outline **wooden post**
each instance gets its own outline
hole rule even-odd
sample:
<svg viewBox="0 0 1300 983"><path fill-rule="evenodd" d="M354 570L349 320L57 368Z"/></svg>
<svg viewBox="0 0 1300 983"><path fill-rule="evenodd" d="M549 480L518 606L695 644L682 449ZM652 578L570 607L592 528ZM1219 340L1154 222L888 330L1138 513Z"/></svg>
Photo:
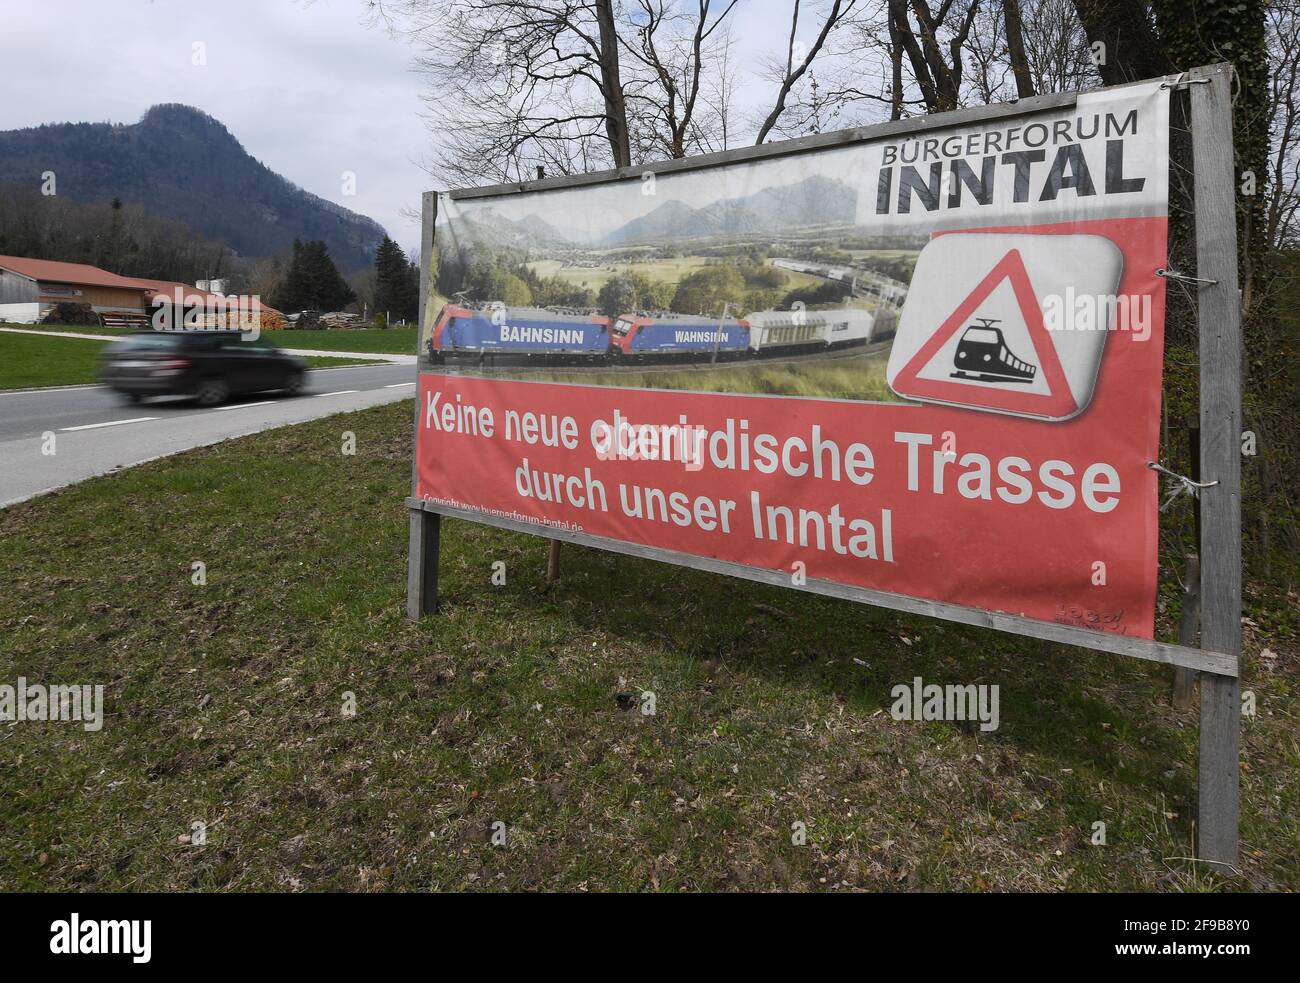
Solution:
<svg viewBox="0 0 1300 983"><path fill-rule="evenodd" d="M1178 644L1190 647L1196 647L1199 630L1200 588L1200 562L1198 554L1190 553L1186 558L1185 582L1178 636ZM1172 701L1176 708L1190 708L1195 692L1197 675L1194 670L1176 665Z"/></svg>
<svg viewBox="0 0 1300 983"><path fill-rule="evenodd" d="M560 552L561 544L559 540L551 540L549 544L548 562L545 587L548 591L558 582L560 575Z"/></svg>
<svg viewBox="0 0 1300 983"><path fill-rule="evenodd" d="M441 515L412 507L409 511L410 521L408 565L408 583L407 616L409 620L415 621L438 611L438 567L440 551L440 529Z"/></svg>
<svg viewBox="0 0 1300 983"><path fill-rule="evenodd" d="M1197 277L1210 282L1198 283L1200 390L1200 446L1203 480L1218 482L1202 492L1201 587L1202 647L1238 657L1241 653L1240 424L1242 349L1237 261L1234 154L1232 133L1230 65L1219 65L1190 72L1197 256ZM1240 687L1236 677L1205 673L1201 678L1198 828L1198 856L1204 861L1227 865L1238 863Z"/></svg>
<svg viewBox="0 0 1300 983"><path fill-rule="evenodd" d="M408 578L407 618L414 621L438 611L438 574L441 515L412 506L409 511ZM423 194L419 303L420 329L417 334L416 392L413 433L418 444L421 420L420 371L419 360L422 354L422 340L431 329L426 312L437 209L437 195L433 191ZM418 455L412 454L411 497L415 498L418 488Z"/></svg>
<svg viewBox="0 0 1300 983"><path fill-rule="evenodd" d="M553 588L560 578L560 550L561 544L559 540L551 540L549 544L547 570L544 588L547 592ZM537 179L542 180L546 176L543 166L537 166Z"/></svg>

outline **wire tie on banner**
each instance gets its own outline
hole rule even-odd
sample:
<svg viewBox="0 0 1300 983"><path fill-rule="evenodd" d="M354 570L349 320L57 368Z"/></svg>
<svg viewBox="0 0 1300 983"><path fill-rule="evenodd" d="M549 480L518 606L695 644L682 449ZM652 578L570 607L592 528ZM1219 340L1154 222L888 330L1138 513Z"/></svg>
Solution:
<svg viewBox="0 0 1300 983"><path fill-rule="evenodd" d="M1198 482L1164 467L1157 462L1149 461L1147 467L1173 479L1171 490L1169 495L1158 511L1165 512L1178 496L1185 493L1194 498L1198 498L1200 490L1216 486L1220 483L1218 479L1208 482Z"/></svg>
<svg viewBox="0 0 1300 983"><path fill-rule="evenodd" d="M1218 280L1202 278L1187 275L1174 270L1161 267L1155 271L1155 275L1165 278L1191 283L1210 285L1218 284Z"/></svg>
<svg viewBox="0 0 1300 983"><path fill-rule="evenodd" d="M1175 81L1165 81L1161 82L1159 87L1162 89L1182 89L1193 84L1209 84L1210 78L1199 78L1191 79L1187 77L1188 73L1184 71Z"/></svg>

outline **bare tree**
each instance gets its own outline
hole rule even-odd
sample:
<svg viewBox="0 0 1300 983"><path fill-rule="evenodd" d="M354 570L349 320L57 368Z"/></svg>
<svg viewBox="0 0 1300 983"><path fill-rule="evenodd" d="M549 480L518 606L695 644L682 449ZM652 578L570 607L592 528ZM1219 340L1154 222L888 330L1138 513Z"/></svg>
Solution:
<svg viewBox="0 0 1300 983"><path fill-rule="evenodd" d="M789 34L784 57L779 73L778 89L773 107L763 120L755 140L756 145L763 143L781 118L786 109L787 102L793 90L825 47L832 32L845 23L859 0L832 0L829 8L821 19L821 25L812 41L806 43L799 40L799 24L801 13L801 0L794 0Z"/></svg>
<svg viewBox="0 0 1300 983"><path fill-rule="evenodd" d="M631 164L628 120L620 71L618 40L612 0L592 0L598 27L598 43L592 44L592 39L582 36L594 53L599 69L599 80L595 81L604 101L605 125L615 166L624 167ZM582 33L580 28L574 27L575 32Z"/></svg>
<svg viewBox="0 0 1300 983"><path fill-rule="evenodd" d="M730 145L738 73L732 52L734 39L729 29L720 34L714 60L715 71L711 75L704 97L710 116L716 121L716 134L696 126L696 141L705 151L726 150Z"/></svg>
<svg viewBox="0 0 1300 983"><path fill-rule="evenodd" d="M1104 85L1115 85L1167 74L1171 68L1165 46L1160 41L1149 4L1146 0L1073 0L1079 18L1091 44L1098 45L1098 68Z"/></svg>
<svg viewBox="0 0 1300 983"><path fill-rule="evenodd" d="M403 35L422 50L415 67L429 78L425 116L435 133L453 132L456 139L445 141L431 168L460 183L530 179L538 165L556 173L630 164L630 138L612 0L371 0L372 17L392 32Z"/></svg>
<svg viewBox="0 0 1300 983"><path fill-rule="evenodd" d="M1039 93L1083 90L1101 84L1101 78L1091 56L1088 37L1078 16L1073 0L1026 0L1022 4L1022 36L1024 40L1025 56L1034 92Z"/></svg>
<svg viewBox="0 0 1300 983"><path fill-rule="evenodd" d="M1007 46L1007 53L1016 83L1018 97L1023 99L1034 95L1035 91L1026 53L1022 12L1020 0L1002 0Z"/></svg>
<svg viewBox="0 0 1300 983"><path fill-rule="evenodd" d="M901 119L904 101L903 62L904 48L901 34L891 8L886 11L889 40L887 47L891 70L891 75L889 88L891 111L890 120L895 121Z"/></svg>
<svg viewBox="0 0 1300 983"><path fill-rule="evenodd" d="M1294 245L1297 238L1296 217L1300 202L1300 0L1275 0L1265 10L1270 60L1269 107L1273 138L1270 154L1266 208L1267 240L1274 250Z"/></svg>
<svg viewBox="0 0 1300 983"><path fill-rule="evenodd" d="M982 4L972 25L972 29L967 39L964 57L966 65L962 78L961 104L990 104L1016 98L1016 93L1011 87L1013 76L1009 56L1010 46L1007 20L997 0Z"/></svg>
<svg viewBox="0 0 1300 983"><path fill-rule="evenodd" d="M624 48L648 76L646 84L639 86L634 96L642 105L635 116L649 135L654 150L661 150L672 158L685 157L694 129L696 108L702 91L706 60L717 54L710 46L712 38L735 8L739 0L726 0L715 13L712 9L712 0L697 0L692 14L681 11L673 0L637 0L629 15L633 38L624 42Z"/></svg>
<svg viewBox="0 0 1300 983"><path fill-rule="evenodd" d="M889 0L889 14L897 37L907 55L914 79L920 90L928 112L940 112L955 109L960 105L963 68L963 51L982 0L941 0L937 11L925 0ZM909 19L909 7L916 26Z"/></svg>
<svg viewBox="0 0 1300 983"><path fill-rule="evenodd" d="M921 99L910 96L902 72L903 48L892 39L885 0L859 0L851 10L844 10L816 56L816 70L810 66L801 82L788 88L780 116L768 135L795 136L823 130L829 125L858 125L879 120L883 108L888 106L890 119L901 119L908 107L921 105ZM788 52L767 66L767 75L780 87L792 72ZM795 41L795 54L802 56L808 50Z"/></svg>
<svg viewBox="0 0 1300 983"><path fill-rule="evenodd" d="M889 106L891 120L915 111L930 112L967 105L986 104L1047 92L1077 90L1100 84L1100 77L1090 58L1089 42L1072 0L945 0L941 3L893 0L866 0L854 20L860 52L853 70L859 82L838 92L846 103L877 101ZM872 76L871 68L876 66L882 78L878 93L863 91L861 80Z"/></svg>
<svg viewBox="0 0 1300 983"><path fill-rule="evenodd" d="M421 49L415 67L428 78L424 118L437 139L429 168L443 183L470 184L531 179L539 166L553 174L568 174L730 146L736 142L735 94L747 67L735 61L728 26L742 0L450 0L368 0L375 21ZM863 86L861 50L850 48L844 31L859 9L884 0L791 0L790 29L770 74L776 95L752 125L759 144L774 135L806 132L839 119L842 109L856 101L877 101L894 106L896 117L911 100L903 94L900 49L894 57L897 83L874 92Z"/></svg>
<svg viewBox="0 0 1300 983"><path fill-rule="evenodd" d="M963 102L989 103L1014 98L1026 98L1040 93L1079 90L1101 84L1100 77L1092 63L1088 41L1072 0L985 0L967 41L967 70Z"/></svg>

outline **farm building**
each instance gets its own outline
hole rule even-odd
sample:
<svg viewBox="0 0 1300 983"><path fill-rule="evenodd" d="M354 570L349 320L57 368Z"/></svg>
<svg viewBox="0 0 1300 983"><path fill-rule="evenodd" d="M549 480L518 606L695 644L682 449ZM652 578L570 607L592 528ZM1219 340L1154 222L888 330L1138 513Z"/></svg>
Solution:
<svg viewBox="0 0 1300 983"><path fill-rule="evenodd" d="M192 320L184 322L189 326L230 327L243 327L251 314L250 297L229 295L207 289L206 284L227 284L225 280L204 280L193 286L173 281L163 281L134 278L125 278L144 291L144 306L152 315L161 301L174 305L178 322L187 314ZM259 297L258 309L261 329L277 329L285 326L285 319L282 313L261 302Z"/></svg>
<svg viewBox="0 0 1300 983"><path fill-rule="evenodd" d="M89 265L6 256L0 256L0 320L18 323L37 323L58 303L88 304L108 321L139 322L148 317L145 290L138 282Z"/></svg>
<svg viewBox="0 0 1300 983"><path fill-rule="evenodd" d="M159 298L186 310L195 309L200 321L187 326L238 326L246 315L248 299L224 295L204 288L176 282L125 277L88 265L5 256L0 256L0 322L37 323L58 303L89 304L106 325L150 326ZM262 329L281 328L285 323L283 314L262 303L259 310ZM223 287L226 281L199 281L203 284L220 283Z"/></svg>

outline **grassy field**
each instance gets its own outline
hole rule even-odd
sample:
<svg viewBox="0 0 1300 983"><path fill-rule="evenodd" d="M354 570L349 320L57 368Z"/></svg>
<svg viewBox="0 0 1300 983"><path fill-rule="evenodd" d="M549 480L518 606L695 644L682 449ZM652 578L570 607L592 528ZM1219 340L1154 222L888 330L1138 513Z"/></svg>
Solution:
<svg viewBox="0 0 1300 983"><path fill-rule="evenodd" d="M867 356L776 363L740 361L708 367L625 369L613 371L590 370L586 371L533 369L501 370L497 374L518 378L597 385L752 394L776 394L885 401L898 401L888 387L885 374L888 351Z"/></svg>
<svg viewBox="0 0 1300 983"><path fill-rule="evenodd" d="M0 512L0 681L103 683L107 710L102 732L58 722L0 725L0 890L570 889L575 890L1172 890L1300 888L1300 744L1295 599L1250 589L1244 676L1261 709L1243 731L1242 871L1225 877L1192 864L1197 712L1169 707L1170 672L1147 663L1053 646L568 546L560 585L544 593L545 541L454 521L443 525L443 613L416 625L403 619L412 408L405 402L220 444L105 477ZM962 724L897 722L889 715L890 687L920 674L928 681L1000 684L1002 728L990 735ZM355 432L357 456L339 455L341 431ZM656 693L656 714L640 713L640 691ZM1107 846L1089 844L1096 821L1107 823ZM207 586L191 583L192 562L206 563ZM506 586L490 583L495 560L506 563ZM807 844L792 843L793 823L806 823ZM1167 590L1161 629L1178 613ZM491 845L495 822L505 824L505 845ZM205 823L206 843L192 843L193 823Z"/></svg>
<svg viewBox="0 0 1300 983"><path fill-rule="evenodd" d="M390 354L414 354L416 350L416 326L384 329L267 331L264 336L285 349L328 350ZM25 330L36 330L54 333L81 333L94 335L117 336L130 333L136 329L74 326L14 325Z"/></svg>
<svg viewBox="0 0 1300 983"><path fill-rule="evenodd" d="M715 262L715 258L696 256L682 256L630 263L609 263L593 267L581 266L567 266L558 260L542 260L530 262L529 267L540 276L560 278L571 284L598 292L613 277L622 273L639 273L649 279L676 284L684 277ZM782 270L786 278L783 290L790 290L819 286L826 282L821 278L789 270Z"/></svg>
<svg viewBox="0 0 1300 983"><path fill-rule="evenodd" d="M0 323L0 327L18 328L24 331L37 331L46 333L57 334L75 333L102 336L120 336L132 333L137 329L132 328L93 326L28 324L16 325L4 323Z"/></svg>
<svg viewBox="0 0 1300 983"><path fill-rule="evenodd" d="M96 382L100 354L107 343L97 341L77 339L43 338L38 336L0 333L0 390L82 384Z"/></svg>
<svg viewBox="0 0 1300 983"><path fill-rule="evenodd" d="M417 326L382 329L325 330L302 330L266 332L266 336L283 348L290 349L323 350L412 355L416 354Z"/></svg>
<svg viewBox="0 0 1300 983"><path fill-rule="evenodd" d="M86 339L68 338L45 338L35 335L0 333L0 391L5 390L94 383L97 379L100 354L108 343ZM365 360L327 357L306 357L307 364L320 368L368 364Z"/></svg>

